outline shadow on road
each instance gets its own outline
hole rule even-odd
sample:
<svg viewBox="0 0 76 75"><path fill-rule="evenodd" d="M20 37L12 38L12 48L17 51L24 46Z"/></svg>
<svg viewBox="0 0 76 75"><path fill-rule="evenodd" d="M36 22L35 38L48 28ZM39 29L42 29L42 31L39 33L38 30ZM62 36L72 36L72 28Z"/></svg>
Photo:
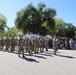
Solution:
<svg viewBox="0 0 76 75"><path fill-rule="evenodd" d="M46 59L46 57L35 55L33 55L34 57Z"/></svg>
<svg viewBox="0 0 76 75"><path fill-rule="evenodd" d="M63 55L56 55L58 56L68 58L72 59L76 59L76 57L69 56Z"/></svg>
<svg viewBox="0 0 76 75"><path fill-rule="evenodd" d="M21 58L23 59L30 62L34 62L38 63L40 62L32 58L30 58L24 57L26 58Z"/></svg>
<svg viewBox="0 0 76 75"><path fill-rule="evenodd" d="M33 57L34 55L34 57L46 59L47 58L43 56L51 56L52 57L51 53L52 55L52 53L47 52L49 53L45 52L42 52L44 53L40 53L31 55ZM30 55L26 53L23 55L28 56Z"/></svg>
<svg viewBox="0 0 76 75"><path fill-rule="evenodd" d="M43 53L39 53L39 55L41 55L53 57L52 55L53 53L49 51Z"/></svg>

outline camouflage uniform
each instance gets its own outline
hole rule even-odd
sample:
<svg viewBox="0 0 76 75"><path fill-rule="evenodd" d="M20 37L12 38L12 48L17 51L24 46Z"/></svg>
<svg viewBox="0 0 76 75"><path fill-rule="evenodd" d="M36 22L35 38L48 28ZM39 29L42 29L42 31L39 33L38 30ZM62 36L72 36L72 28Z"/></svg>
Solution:
<svg viewBox="0 0 76 75"><path fill-rule="evenodd" d="M3 50L5 41L2 37L1 39L1 47Z"/></svg>
<svg viewBox="0 0 76 75"><path fill-rule="evenodd" d="M39 38L39 47L41 53L41 38Z"/></svg>
<svg viewBox="0 0 76 75"><path fill-rule="evenodd" d="M34 39L32 39L31 42L31 49L33 55L34 47Z"/></svg>
<svg viewBox="0 0 76 75"><path fill-rule="evenodd" d="M54 50L54 54L55 56L58 49L58 39L57 41L56 36L54 36L53 41L53 46Z"/></svg>
<svg viewBox="0 0 76 75"><path fill-rule="evenodd" d="M45 44L44 38L41 38L41 50L39 51L43 52L44 48L44 42Z"/></svg>
<svg viewBox="0 0 76 75"><path fill-rule="evenodd" d="M35 53L38 53L39 49L39 43L38 38L35 38L34 41L34 49Z"/></svg>
<svg viewBox="0 0 76 75"><path fill-rule="evenodd" d="M47 52L48 50L49 45L48 40L49 42L48 38L45 38L45 48Z"/></svg>
<svg viewBox="0 0 76 75"><path fill-rule="evenodd" d="M1 38L0 40L0 51L1 49Z"/></svg>
<svg viewBox="0 0 76 75"><path fill-rule="evenodd" d="M29 49L28 44L29 38L26 38L25 41L25 47L27 53L28 51L28 47Z"/></svg>
<svg viewBox="0 0 76 75"><path fill-rule="evenodd" d="M34 38L32 41L32 51L36 50L35 49L34 44L35 46L34 42Z"/></svg>
<svg viewBox="0 0 76 75"><path fill-rule="evenodd" d="M34 51L36 54L36 39L34 38L33 43L34 47Z"/></svg>
<svg viewBox="0 0 76 75"><path fill-rule="evenodd" d="M12 53L15 49L16 43L16 41L14 37L12 37L11 42L11 51Z"/></svg>
<svg viewBox="0 0 76 75"><path fill-rule="evenodd" d="M32 53L32 41L29 39L28 46L28 50L30 56Z"/></svg>
<svg viewBox="0 0 76 75"><path fill-rule="evenodd" d="M5 46L6 46L5 50L9 50L8 49L10 46L10 39L7 37L5 40Z"/></svg>
<svg viewBox="0 0 76 75"><path fill-rule="evenodd" d="M24 57L24 50L23 46L25 45L24 42L23 36L20 36L20 38L18 42L18 48L19 46L18 54L19 58L22 51L22 57Z"/></svg>

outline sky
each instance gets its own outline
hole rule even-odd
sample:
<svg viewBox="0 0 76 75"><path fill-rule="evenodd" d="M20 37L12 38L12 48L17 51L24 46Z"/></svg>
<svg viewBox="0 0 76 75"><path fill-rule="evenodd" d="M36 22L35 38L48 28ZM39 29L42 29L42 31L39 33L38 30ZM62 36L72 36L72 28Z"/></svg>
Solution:
<svg viewBox="0 0 76 75"><path fill-rule="evenodd" d="M64 19L62 20L68 23L72 23L75 27L76 25L76 7L75 9L76 5L76 0L0 0L0 13L2 13L7 19L7 26L10 27L14 27L15 25L15 23L14 23L17 16L17 12L26 7L27 7L28 4L31 3L35 6L36 6L40 3L44 3L46 5L47 9L48 7L53 8L56 10L57 14L58 15L54 16L62 19Z"/></svg>

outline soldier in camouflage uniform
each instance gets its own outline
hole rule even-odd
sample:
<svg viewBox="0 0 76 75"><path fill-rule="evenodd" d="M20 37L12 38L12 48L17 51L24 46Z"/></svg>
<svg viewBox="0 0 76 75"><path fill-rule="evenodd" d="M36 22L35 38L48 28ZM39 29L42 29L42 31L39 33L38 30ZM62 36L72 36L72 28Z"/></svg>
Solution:
<svg viewBox="0 0 76 75"><path fill-rule="evenodd" d="M36 38L36 53L38 53L39 49L39 40L40 39Z"/></svg>
<svg viewBox="0 0 76 75"><path fill-rule="evenodd" d="M34 51L36 54L36 39L34 37L33 41Z"/></svg>
<svg viewBox="0 0 76 75"><path fill-rule="evenodd" d="M45 47L46 51L48 51L49 43L48 42L49 40L46 36L45 38Z"/></svg>
<svg viewBox="0 0 76 75"><path fill-rule="evenodd" d="M1 37L0 39L0 51L1 49Z"/></svg>
<svg viewBox="0 0 76 75"><path fill-rule="evenodd" d="M41 53L41 47L42 49L41 44L41 38L39 38L39 49Z"/></svg>
<svg viewBox="0 0 76 75"><path fill-rule="evenodd" d="M43 52L44 48L44 44L45 44L44 38L41 38L41 50L39 51Z"/></svg>
<svg viewBox="0 0 76 75"><path fill-rule="evenodd" d="M7 37L5 40L5 46L6 46L5 50L8 50L10 47L10 39Z"/></svg>
<svg viewBox="0 0 76 75"><path fill-rule="evenodd" d="M4 47L4 43L5 41L2 37L1 40L1 49L5 48Z"/></svg>
<svg viewBox="0 0 76 75"><path fill-rule="evenodd" d="M29 37L25 38L25 47L27 53L28 51L28 47L29 49L28 44L29 38L27 38Z"/></svg>
<svg viewBox="0 0 76 75"><path fill-rule="evenodd" d="M29 38L28 47L29 56L30 55L32 55L32 42Z"/></svg>
<svg viewBox="0 0 76 75"><path fill-rule="evenodd" d="M38 53L39 49L39 43L38 38L35 38L34 41L34 49L35 53Z"/></svg>
<svg viewBox="0 0 76 75"><path fill-rule="evenodd" d="M34 39L32 39L31 42L31 49L33 55L34 47Z"/></svg>
<svg viewBox="0 0 76 75"><path fill-rule="evenodd" d="M56 37L57 36L54 36L53 41L53 45L54 51L54 55L58 55L56 53L58 50L58 41Z"/></svg>
<svg viewBox="0 0 76 75"><path fill-rule="evenodd" d="M15 41L14 35L11 40L11 51L12 53L15 49L16 43L16 39Z"/></svg>
<svg viewBox="0 0 76 75"><path fill-rule="evenodd" d="M22 57L24 57L24 50L23 46L25 46L24 40L22 35L20 35L20 39L19 39L18 44L19 50L18 49L18 54L19 58L21 53L22 53Z"/></svg>

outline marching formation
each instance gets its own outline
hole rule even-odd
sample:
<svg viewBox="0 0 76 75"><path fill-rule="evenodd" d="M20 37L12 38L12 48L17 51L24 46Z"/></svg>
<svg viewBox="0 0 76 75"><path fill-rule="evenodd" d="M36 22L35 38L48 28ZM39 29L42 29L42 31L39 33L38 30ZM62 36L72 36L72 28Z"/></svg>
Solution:
<svg viewBox="0 0 76 75"><path fill-rule="evenodd" d="M39 38L35 38L31 39L27 37L25 38L24 39L22 34L21 36L20 34L19 39L15 39L14 35L11 39L7 37L6 39L2 38L0 40L0 50L4 50L5 48L5 51L9 51L9 48L11 52L14 52L15 50L16 45L18 48L18 56L21 57L20 55L22 55L23 58L24 56L24 48L26 52L30 54L28 55L33 55L31 54L36 53L43 52L45 47L46 51L48 51L49 44L48 43L50 39L46 37Z"/></svg>

